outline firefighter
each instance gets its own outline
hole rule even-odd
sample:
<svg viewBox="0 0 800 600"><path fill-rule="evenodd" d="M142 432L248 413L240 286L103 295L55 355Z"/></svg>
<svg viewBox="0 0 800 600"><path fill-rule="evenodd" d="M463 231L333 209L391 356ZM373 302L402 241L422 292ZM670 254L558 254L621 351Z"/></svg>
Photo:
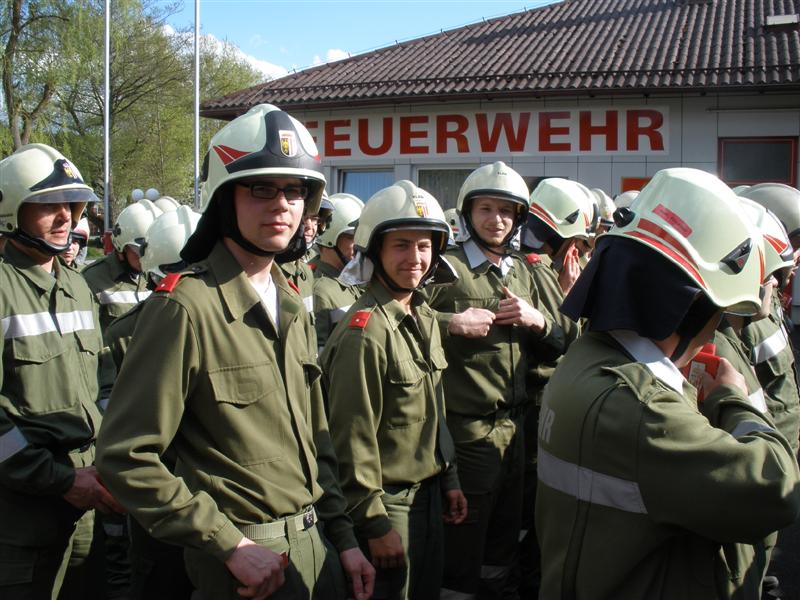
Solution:
<svg viewBox="0 0 800 600"><path fill-rule="evenodd" d="M469 506L469 515L463 523L445 525L445 564L443 595L453 597L474 593L480 598L500 598L515 561L522 511L524 457L522 428L527 399L525 380L529 366L545 359L554 359L564 350L564 333L540 303L539 295L530 274L519 256L512 253L512 240L527 217L529 202L528 188L520 175L501 161L475 169L466 179L459 192L457 206L464 228L460 236L463 241L445 255L459 277L454 286L431 286L426 292L445 332L442 338L448 364L444 379L448 426L455 442L460 481Z"/></svg>
<svg viewBox="0 0 800 600"><path fill-rule="evenodd" d="M0 377L0 597L11 600L57 598L68 567L82 567L92 542L94 510L124 512L103 485L94 467L95 439L102 418L95 405L97 397L97 356L101 343L97 309L90 290L81 276L55 259L68 248L71 231L88 203L98 201L74 165L60 153L47 145L30 143L0 162L0 226L9 242L0 261L0 306L2 371Z"/></svg>
<svg viewBox="0 0 800 600"><path fill-rule="evenodd" d="M742 214L742 208L732 191L714 176L698 170L680 168L659 171L630 208L616 212L617 226L598 240L595 255L564 302L562 311L573 318L588 317L589 331L570 346L545 390L539 426L539 488L537 493L536 526L543 557L541 597L644 598L729 598L737 576L736 561L723 551L723 544L750 544L794 521L800 509L799 473L788 443L764 414L750 403L744 379L723 357L714 376L705 373L702 402L680 372L712 336L723 311L751 315L758 310L763 259L761 234Z"/></svg>
<svg viewBox="0 0 800 600"><path fill-rule="evenodd" d="M372 195L361 217L355 234L359 260L372 275L363 282L367 287L335 331L320 358L329 406L332 439L340 462L339 475L361 545L378 569L374 598L414 600L437 599L440 592L443 562L443 520L456 525L464 520L468 508L455 471L453 441L446 426L441 378L446 363L435 316L418 290L432 279L442 281L436 276L449 233L441 208L432 196L409 181L401 181ZM334 223L340 206L336 204Z"/></svg>
<svg viewBox="0 0 800 600"><path fill-rule="evenodd" d="M333 330L360 294L359 286L344 285L338 278L344 266L353 258L355 222L359 219L364 203L355 196L343 193L332 195L329 200L333 208L329 222L317 241L320 254L314 270L313 303L315 315L315 328L320 352Z"/></svg>
<svg viewBox="0 0 800 600"><path fill-rule="evenodd" d="M83 261L80 256L85 253L89 238L89 228L88 221L85 217L80 219L78 223L73 229L70 236L70 241L68 249L61 255L66 265L75 268L81 265Z"/></svg>
<svg viewBox="0 0 800 600"><path fill-rule="evenodd" d="M336 476L337 470L323 406L313 328L302 301L275 263L275 256L298 245L302 215L317 212L325 183L312 137L300 123L272 105L257 105L212 137L203 175L207 207L181 255L191 266L165 281L144 305L115 387L99 442L99 468L110 488L118 493L135 518L157 538L183 546L189 578L204 598L345 598L344 566L354 598L369 598L374 571L357 546ZM161 454L171 445L178 456L174 475L162 462ZM324 536L316 523L324 522ZM139 385L146 375L150 385Z"/></svg>

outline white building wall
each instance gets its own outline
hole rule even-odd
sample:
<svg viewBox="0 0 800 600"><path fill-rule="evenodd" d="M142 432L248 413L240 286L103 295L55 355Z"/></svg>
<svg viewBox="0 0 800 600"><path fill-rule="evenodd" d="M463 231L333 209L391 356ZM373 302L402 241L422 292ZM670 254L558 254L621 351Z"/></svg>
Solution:
<svg viewBox="0 0 800 600"><path fill-rule="evenodd" d="M495 101L405 104L389 107L298 112L292 114L307 124L317 140L331 192L339 191L340 172L350 169L391 169L396 179L417 179L420 168L453 169L469 169L497 160L503 160L525 177L560 176L580 181L589 187L599 187L613 195L620 193L623 177L648 178L660 169L678 166L696 167L717 174L719 137L750 136L800 136L800 94L771 93L749 93L672 95L559 99L531 99L499 102ZM492 114L509 111L515 123L520 113L569 110L576 114L578 110L640 109L648 106L666 110L667 117L662 128L668 145L664 151L654 152L647 148L637 151L604 152L593 147L591 152L541 152L536 149L535 116L530 127L524 151L510 151L500 142L497 152L485 153L478 151L477 135L472 127L464 134L469 140L470 153L454 152L455 142L449 139L447 153L435 153L435 121L437 115L462 114L472 118L477 111ZM395 119L426 115L429 119L429 125L413 125L414 132L427 130L427 136L410 140L412 144L428 147L427 154L402 154L397 150L398 122L394 124L394 148L380 156L365 156L358 151L355 130L357 119L370 119L370 138L380 140L380 133L373 128L384 117ZM324 123L331 120L350 120L350 127L335 130L344 136L349 131L349 140L337 142L337 148L352 147L352 156L327 156ZM551 138L558 141L570 140L577 148L577 133ZM624 145L621 123L620 144Z"/></svg>

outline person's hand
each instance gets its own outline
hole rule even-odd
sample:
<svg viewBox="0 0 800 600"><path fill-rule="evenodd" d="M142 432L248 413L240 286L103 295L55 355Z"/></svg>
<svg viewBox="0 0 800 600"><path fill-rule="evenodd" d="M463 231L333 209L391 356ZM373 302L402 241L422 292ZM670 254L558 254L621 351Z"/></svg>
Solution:
<svg viewBox="0 0 800 600"><path fill-rule="evenodd" d="M103 483L95 467L88 467L75 469L75 477L72 487L62 496L66 501L75 507L82 510L96 509L105 514L117 513L126 514L125 508L115 500Z"/></svg>
<svg viewBox="0 0 800 600"><path fill-rule="evenodd" d="M735 369L728 360L720 357L719 361L716 378L711 377L710 373L704 372L702 381L703 397L707 397L710 393L720 385L728 384L738 388L747 396L748 392L746 382L744 376Z"/></svg>
<svg viewBox="0 0 800 600"><path fill-rule="evenodd" d="M399 534L396 530L392 529L385 535L379 538L372 538L368 539L368 543L373 565L380 568L397 568L405 566L405 560L404 551L401 538Z"/></svg>
<svg viewBox="0 0 800 600"><path fill-rule="evenodd" d="M285 583L284 571L288 564L288 558L284 555L280 555L244 537L239 543L234 551L224 563L235 579L243 585L236 590L241 597L261 600L270 596Z"/></svg>
<svg viewBox="0 0 800 600"><path fill-rule="evenodd" d="M546 323L544 317L541 312L533 307L524 300L512 293L508 288L504 287L503 291L507 298L500 301L498 310L495 314L495 324L500 325L518 325L529 328L536 332L541 332L544 328Z"/></svg>
<svg viewBox="0 0 800 600"><path fill-rule="evenodd" d="M369 600L374 590L375 574L375 570L358 547L350 549L340 552L340 561L351 586L352 598L355 600Z"/></svg>
<svg viewBox="0 0 800 600"><path fill-rule="evenodd" d="M579 250L573 245L567 250L565 254L562 268L558 276L559 284L564 294L569 293L580 274Z"/></svg>
<svg viewBox="0 0 800 600"><path fill-rule="evenodd" d="M456 335L471 338L476 338L485 337L489 332L491 326L495 319L495 313L489 310L480 308L471 307L460 313L455 314L449 324L448 330L451 335Z"/></svg>
<svg viewBox="0 0 800 600"><path fill-rule="evenodd" d="M467 500L463 493L459 488L453 490L449 490L444 493L445 507L443 514L443 519L445 523L453 525L461 524L465 520L468 511Z"/></svg>

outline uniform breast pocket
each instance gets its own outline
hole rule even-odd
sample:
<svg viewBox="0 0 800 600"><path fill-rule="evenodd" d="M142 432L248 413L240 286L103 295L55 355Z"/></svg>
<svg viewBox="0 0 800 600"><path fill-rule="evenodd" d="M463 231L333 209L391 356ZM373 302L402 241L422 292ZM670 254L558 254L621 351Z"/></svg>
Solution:
<svg viewBox="0 0 800 600"><path fill-rule="evenodd" d="M42 336L29 336L12 339L7 346L8 353L4 359L8 363L3 366L6 375L4 383L7 393L22 414L43 414L71 409L76 403L75 394L63 389L70 377L69 368L76 369L77 365L66 359L72 337L68 335L65 340L56 335L47 335L47 340Z"/></svg>
<svg viewBox="0 0 800 600"><path fill-rule="evenodd" d="M388 373L389 389L385 390L384 413L388 429L401 429L424 422L427 418L426 411L426 387L428 373L413 359L394 362L388 366Z"/></svg>
<svg viewBox="0 0 800 600"><path fill-rule="evenodd" d="M281 424L286 410L280 376L274 364L268 362L255 364L226 366L208 370L208 375L214 400L210 406L205 404L197 409L219 448L228 456L245 466L279 459L284 453L284 432Z"/></svg>

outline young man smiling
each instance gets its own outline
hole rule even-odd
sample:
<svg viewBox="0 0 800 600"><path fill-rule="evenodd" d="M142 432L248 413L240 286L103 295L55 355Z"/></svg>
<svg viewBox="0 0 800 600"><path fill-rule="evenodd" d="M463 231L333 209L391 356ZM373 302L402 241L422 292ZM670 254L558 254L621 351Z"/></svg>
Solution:
<svg viewBox="0 0 800 600"><path fill-rule="evenodd" d="M439 597L443 565L443 521L461 523L468 509L455 472L452 440L444 422L443 369L447 366L436 320L419 291L422 286L447 272L439 261L450 233L441 208L432 196L409 181L401 181L374 194L360 215L354 242L358 252L341 277L359 275L354 283L365 283L368 287L336 328L320 358L327 391L332 436L339 460L342 485L359 540L378 570L374 597L382 599L432 600Z"/></svg>
<svg viewBox="0 0 800 600"><path fill-rule="evenodd" d="M197 228L181 255L191 265L184 277L168 276L144 307L115 388L101 439L100 466L112 489L117 490L136 519L157 537L184 546L188 575L204 598L345 598L343 566L355 598L363 600L370 596L374 571L357 546L336 477L337 468L323 408L313 329L300 297L287 282L274 258L296 241L304 212L317 212L325 182L312 138L299 122L271 105L259 105L230 123L213 138L204 168L204 196L210 199ZM178 458L174 476L161 462L160 456L171 444ZM150 386L137 385L145 373ZM325 538L317 524L318 518L325 524Z"/></svg>

